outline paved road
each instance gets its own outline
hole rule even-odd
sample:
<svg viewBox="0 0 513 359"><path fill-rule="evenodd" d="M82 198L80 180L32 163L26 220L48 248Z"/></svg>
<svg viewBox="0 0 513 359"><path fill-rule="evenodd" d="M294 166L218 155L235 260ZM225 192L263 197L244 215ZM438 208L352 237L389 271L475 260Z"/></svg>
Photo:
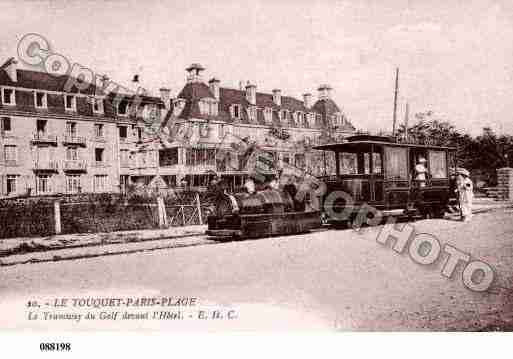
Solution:
<svg viewBox="0 0 513 359"><path fill-rule="evenodd" d="M356 232L352 230L318 232L303 235L190 247L51 263L28 264L0 268L0 308L2 328L33 329L125 329L214 330L218 329L297 330L463 330L484 328L493 325L513 325L513 293L501 288L513 286L513 210L503 209L477 215L470 224L446 220L427 220L414 222L416 232L433 234L443 244L449 244L495 267L496 278L492 292L476 293L465 288L461 280L462 266L458 266L452 280L440 275L445 257L427 267L413 262L407 254L399 254L375 241L381 227L369 228ZM122 296L126 297L177 296L197 297L200 308L235 310L237 317L231 320L143 320L117 321L27 320L27 310L24 306L29 299L48 300L52 297L89 297Z"/></svg>

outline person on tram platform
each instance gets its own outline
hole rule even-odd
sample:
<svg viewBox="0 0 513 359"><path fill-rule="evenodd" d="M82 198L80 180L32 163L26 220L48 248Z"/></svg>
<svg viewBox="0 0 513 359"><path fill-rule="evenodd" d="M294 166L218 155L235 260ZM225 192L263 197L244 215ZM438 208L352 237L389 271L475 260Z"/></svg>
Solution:
<svg viewBox="0 0 513 359"><path fill-rule="evenodd" d="M415 182L417 183L418 187L422 188L426 186L427 174L427 169L425 165L426 164L426 160L424 157L420 157L418 161L416 166L415 167Z"/></svg>

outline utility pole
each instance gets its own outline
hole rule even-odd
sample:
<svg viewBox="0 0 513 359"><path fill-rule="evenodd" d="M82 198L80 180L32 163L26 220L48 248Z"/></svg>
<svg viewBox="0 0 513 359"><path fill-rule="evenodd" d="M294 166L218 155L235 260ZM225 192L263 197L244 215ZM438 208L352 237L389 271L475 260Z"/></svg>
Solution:
<svg viewBox="0 0 513 359"><path fill-rule="evenodd" d="M397 109L397 97L398 93L399 77L399 68L396 68L395 88L394 96L394 100L393 119L393 124L392 135L395 136L396 129Z"/></svg>
<svg viewBox="0 0 513 359"><path fill-rule="evenodd" d="M408 102L406 103L405 116L404 124L405 128L405 141L409 140L408 139L408 131L409 113L409 104Z"/></svg>

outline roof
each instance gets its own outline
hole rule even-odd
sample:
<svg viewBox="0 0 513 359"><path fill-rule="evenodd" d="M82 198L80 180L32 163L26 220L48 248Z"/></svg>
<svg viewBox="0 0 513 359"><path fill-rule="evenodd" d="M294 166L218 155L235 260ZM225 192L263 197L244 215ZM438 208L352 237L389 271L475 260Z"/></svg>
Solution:
<svg viewBox="0 0 513 359"><path fill-rule="evenodd" d="M250 121L246 110L253 105L248 102L246 96L246 91L236 89L219 87L219 98L218 116L210 116L200 113L199 102L202 98L215 98L209 87L205 83L199 82L192 82L185 85L177 97L187 100L185 106L179 117L183 119L195 118L208 120L211 119L221 120L231 124L235 120L231 117L230 110L231 106L235 104L241 105L241 118L236 122L249 124L254 122ZM337 105L331 100L320 100L310 109L305 107L303 101L289 96L281 96L281 104L279 107L273 100L273 94L258 92L256 94L256 106L261 109L268 108L274 109L272 123L274 125L280 125L280 120L276 112L280 110L287 110L292 113L298 111L305 113L309 113L313 112L322 115L326 114L329 116L333 113L340 111ZM262 125L270 125L265 120L262 111L258 111L256 123ZM292 127L298 126L293 119L288 119L288 125ZM314 128L322 127L326 123L317 123L317 118ZM345 129L352 132L354 128L350 123Z"/></svg>
<svg viewBox="0 0 513 359"><path fill-rule="evenodd" d="M0 85L25 88L30 89L37 89L58 92L65 92L65 86L68 81L73 81L69 83L74 83L79 80L66 75L51 75L45 72L20 69L17 69L17 82L12 82L6 71L0 71ZM80 93L87 94L95 94L96 87L94 84L90 84L85 89L80 91ZM75 93L79 92L76 86L74 86L66 92Z"/></svg>
<svg viewBox="0 0 513 359"><path fill-rule="evenodd" d="M71 117L88 116L113 118L117 116L112 101L118 93L112 92L107 95L109 101L104 101L104 115L99 115L93 114L91 106L86 97L77 97L77 113L72 113L66 112L64 108L64 101L62 93L93 95L104 94L99 87L97 94L95 84L90 84L82 90L78 90L77 86L72 86L69 91L65 91L67 82L73 83L78 80L72 77L65 75L54 76L45 72L21 69L17 69L17 82L12 82L6 71L0 70L0 86L8 86L20 89L16 91L16 105L12 106L7 106L0 104L0 109L7 110L11 112L30 113L35 113L39 115L51 115L49 114L64 115ZM36 90L49 91L48 98L48 108L44 109L35 109L32 89ZM145 95L140 95L139 97L142 104L155 103L163 106L162 100L158 97L154 97ZM135 94L127 94L122 96L130 102L134 100Z"/></svg>
<svg viewBox="0 0 513 359"><path fill-rule="evenodd" d="M323 150L333 151L360 152L367 151L371 145L379 146L408 147L431 149L456 150L455 147L442 146L426 145L422 145L402 143L384 141L370 140L356 140L352 141L331 143L315 146L314 149Z"/></svg>

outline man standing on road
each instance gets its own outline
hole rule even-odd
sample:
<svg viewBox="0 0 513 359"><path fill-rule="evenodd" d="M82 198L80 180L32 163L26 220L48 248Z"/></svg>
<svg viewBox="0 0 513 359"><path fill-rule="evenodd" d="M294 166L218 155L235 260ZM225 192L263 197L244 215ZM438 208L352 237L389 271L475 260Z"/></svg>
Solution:
<svg viewBox="0 0 513 359"><path fill-rule="evenodd" d="M461 168L457 170L457 190L460 204L462 221L468 222L472 217L472 212L473 190L473 184L469 176L470 175L468 170Z"/></svg>

